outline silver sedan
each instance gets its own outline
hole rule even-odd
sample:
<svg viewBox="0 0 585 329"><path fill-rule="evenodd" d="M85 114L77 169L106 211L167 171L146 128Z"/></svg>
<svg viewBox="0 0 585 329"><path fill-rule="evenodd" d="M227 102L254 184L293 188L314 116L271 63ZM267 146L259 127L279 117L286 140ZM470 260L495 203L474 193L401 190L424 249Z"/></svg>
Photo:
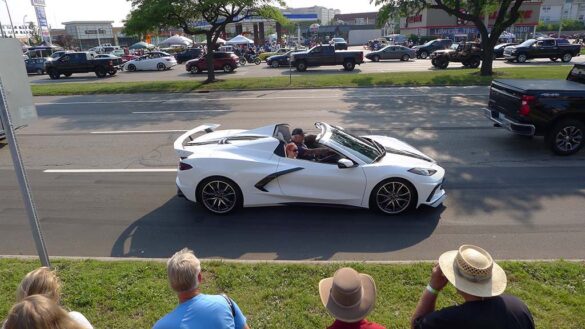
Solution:
<svg viewBox="0 0 585 329"><path fill-rule="evenodd" d="M415 50L403 46L397 45L389 45L379 50L368 53L365 57L375 62L377 62L382 59L399 59L402 61L407 61L411 59L416 57L416 53Z"/></svg>

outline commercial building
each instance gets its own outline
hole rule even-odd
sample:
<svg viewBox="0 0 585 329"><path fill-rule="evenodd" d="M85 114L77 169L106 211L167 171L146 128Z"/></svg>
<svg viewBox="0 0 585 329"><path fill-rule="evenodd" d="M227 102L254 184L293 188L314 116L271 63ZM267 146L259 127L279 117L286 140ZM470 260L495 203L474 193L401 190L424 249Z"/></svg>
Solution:
<svg viewBox="0 0 585 329"><path fill-rule="evenodd" d="M316 14L320 25L329 25L334 20L334 16L340 13L341 10L328 8L320 6L312 6L314 7L294 8L287 8L280 10L285 14Z"/></svg>
<svg viewBox="0 0 585 329"><path fill-rule="evenodd" d="M74 39L75 46L83 50L88 49L103 44L111 44L113 45L117 43L113 30L112 21L71 21L62 23L65 27L65 32Z"/></svg>
<svg viewBox="0 0 585 329"><path fill-rule="evenodd" d="M1 36L0 37L16 38L22 41L28 41L29 38L32 37L32 33L33 31L31 30L29 25L14 25L14 26L2 24L1 27L0 31L1 31L5 34ZM13 32L14 29L14 34Z"/></svg>
<svg viewBox="0 0 585 329"><path fill-rule="evenodd" d="M449 38L455 40L468 40L475 39L479 34L477 29L473 23L461 20L454 16L450 16L444 11L436 9L425 9L418 14L400 19L400 33L404 35L430 36L434 37ZM541 2L524 2L520 8L520 19L507 30L515 35L517 39L524 39L528 38L530 34L534 33L535 28L538 24L540 15ZM495 22L497 13L495 12L488 15L488 28L491 28Z"/></svg>
<svg viewBox="0 0 585 329"><path fill-rule="evenodd" d="M585 21L585 0L543 0L540 12L540 20L545 23L558 23L562 19Z"/></svg>

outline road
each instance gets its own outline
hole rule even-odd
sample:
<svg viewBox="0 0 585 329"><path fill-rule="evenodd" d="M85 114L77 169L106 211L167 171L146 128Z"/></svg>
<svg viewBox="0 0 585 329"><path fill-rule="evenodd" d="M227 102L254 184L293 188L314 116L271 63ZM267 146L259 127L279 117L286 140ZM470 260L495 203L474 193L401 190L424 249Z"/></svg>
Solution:
<svg viewBox="0 0 585 329"><path fill-rule="evenodd" d="M166 257L186 245L204 258L283 260L434 260L441 252L465 243L473 243L488 248L497 259L516 259L585 258L583 243L585 236L585 151L571 157L555 157L544 146L541 138L521 138L492 127L479 111L487 99L487 87L397 88L224 92L201 94L149 94L141 95L45 97L35 98L40 120L19 130L18 136L30 177L31 185L50 255L70 256ZM285 122L308 129L318 120L338 124L355 133L387 134L404 140L432 156L446 169L448 199L441 208L422 208L407 215L391 217L371 213L367 210L318 207L277 207L245 209L231 216L211 216L196 206L175 196L174 172L177 162L171 143L183 131L205 122L220 122L223 128L251 128L275 122ZM0 142L0 254L34 254L35 250L11 165L8 148ZM67 171L86 168L84 173ZM120 169L113 173L102 169Z"/></svg>
<svg viewBox="0 0 585 329"><path fill-rule="evenodd" d="M223 79L237 78L287 76L291 74L295 77L328 74L349 74L372 73L415 72L434 71L429 59L421 59L405 62L390 60L378 62L372 62L367 59L364 64L357 66L355 70L349 73L343 70L342 66L329 66L310 68L305 72L297 72L293 69L289 72L288 66L276 69L269 67L264 63L259 65L249 64L240 67L231 73L217 72L218 78ZM180 64L168 71L159 71L119 72L116 76L98 79L94 73L76 74L68 78L62 77L58 80L52 80L46 75L29 74L29 81L33 84L78 82L85 83L123 82L138 81L164 81L190 79L205 80L207 74L192 74L185 71L185 64ZM494 61L494 68L521 67L566 66L571 66L575 63L585 62L585 57L577 57L570 63L552 62L547 59L535 59L522 64L516 63L509 63L501 59ZM459 70L462 66L458 63L451 63L448 69Z"/></svg>

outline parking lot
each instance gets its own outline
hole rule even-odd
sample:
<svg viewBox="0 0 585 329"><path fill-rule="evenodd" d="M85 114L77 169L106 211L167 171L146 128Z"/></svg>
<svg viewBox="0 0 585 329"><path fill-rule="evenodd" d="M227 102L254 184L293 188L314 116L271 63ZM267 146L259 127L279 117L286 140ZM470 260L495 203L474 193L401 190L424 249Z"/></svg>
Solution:
<svg viewBox="0 0 585 329"><path fill-rule="evenodd" d="M310 68L305 72L297 72L293 67L290 73L288 67L274 68L269 67L265 62L259 65L249 64L239 67L232 73L217 72L217 76L222 79L231 78L264 77L286 76L290 74L297 76L323 74L351 74L370 73L432 71L436 70L431 64L429 59L418 59L405 62L397 60L389 60L378 62L372 62L366 59L362 65L356 66L355 70L351 72L344 71L341 65L337 66L327 66ZM201 74L191 74L185 70L185 64L180 64L167 71L147 71L129 72L123 71L112 77L99 79L92 73L75 74L68 78L62 77L58 80L51 80L48 75L29 75L30 82L34 84L51 83L80 82L100 83L109 82L154 81L165 81L191 79L204 80L207 76L205 72ZM535 67L548 66L571 66L575 63L585 62L585 57L575 57L570 63L552 62L547 59L534 59L522 64L516 63L509 63L502 59L494 60L494 68L522 67L531 66ZM458 69L462 67L459 63L451 63L448 69Z"/></svg>

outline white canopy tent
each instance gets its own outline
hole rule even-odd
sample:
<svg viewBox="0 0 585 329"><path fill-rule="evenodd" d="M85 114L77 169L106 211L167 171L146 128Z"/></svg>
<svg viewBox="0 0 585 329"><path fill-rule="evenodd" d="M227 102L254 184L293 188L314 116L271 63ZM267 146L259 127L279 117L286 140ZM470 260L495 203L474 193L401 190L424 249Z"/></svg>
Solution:
<svg viewBox="0 0 585 329"><path fill-rule="evenodd" d="M244 45L254 44L254 41L245 37L241 35L239 35L235 37L226 42L227 45L237 45L246 44Z"/></svg>
<svg viewBox="0 0 585 329"><path fill-rule="evenodd" d="M193 43L193 41L187 37L176 35L170 37L159 43L159 46L169 46L174 45L191 46Z"/></svg>

